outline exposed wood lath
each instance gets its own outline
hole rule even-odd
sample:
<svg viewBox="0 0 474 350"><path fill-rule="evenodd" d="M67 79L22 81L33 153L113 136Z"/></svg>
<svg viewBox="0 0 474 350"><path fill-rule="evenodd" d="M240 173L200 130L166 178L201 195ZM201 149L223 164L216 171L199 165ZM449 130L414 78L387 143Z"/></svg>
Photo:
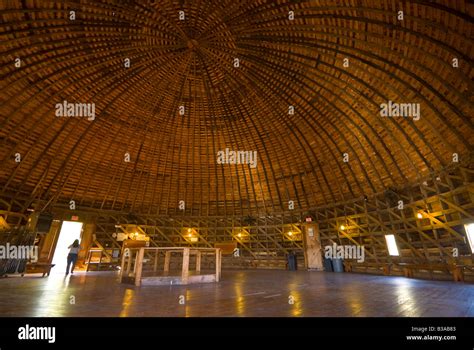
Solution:
<svg viewBox="0 0 474 350"><path fill-rule="evenodd" d="M0 196L9 200L25 200L41 209L67 205L72 198L79 208L92 208L155 215L243 216L288 211L288 201L294 201L296 210L308 210L419 183L453 163L453 153L458 155L460 163L470 168L473 140L473 46L472 5L465 1L291 1L11 1L0 2L0 34L2 53L0 60ZM421 119L380 117L380 105L389 101L420 104ZM216 164L216 152L227 149L258 152L257 166ZM56 103L95 103L95 119L56 117ZM179 201L185 201L185 210L179 210ZM14 162L17 154L22 158L20 163ZM127 152L131 162L123 161Z"/></svg>

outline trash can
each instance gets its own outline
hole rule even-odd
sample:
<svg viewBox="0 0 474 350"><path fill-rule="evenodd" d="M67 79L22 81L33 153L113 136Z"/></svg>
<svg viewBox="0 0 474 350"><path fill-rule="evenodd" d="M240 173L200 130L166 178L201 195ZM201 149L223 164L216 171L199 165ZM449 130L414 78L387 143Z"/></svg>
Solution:
<svg viewBox="0 0 474 350"><path fill-rule="evenodd" d="M333 272L333 268L331 259L327 258L324 258L323 264L324 266L324 271L329 272Z"/></svg>
<svg viewBox="0 0 474 350"><path fill-rule="evenodd" d="M343 263L343 259L332 259L333 271L336 272L344 272Z"/></svg>
<svg viewBox="0 0 474 350"><path fill-rule="evenodd" d="M296 254L295 254L292 252L290 252L287 257L288 261L287 266L288 264L288 270L292 271L296 271L297 269L297 261Z"/></svg>

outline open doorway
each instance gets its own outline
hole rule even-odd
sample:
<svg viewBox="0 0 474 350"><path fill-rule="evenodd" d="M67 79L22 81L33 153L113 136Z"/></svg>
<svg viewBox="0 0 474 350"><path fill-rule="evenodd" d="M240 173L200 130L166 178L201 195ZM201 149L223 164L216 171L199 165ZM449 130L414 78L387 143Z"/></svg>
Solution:
<svg viewBox="0 0 474 350"><path fill-rule="evenodd" d="M82 222L63 221L56 246L52 262L55 266L53 270L56 273L65 273L67 264L67 256L69 252L68 248L76 239L81 240L81 232L83 224Z"/></svg>

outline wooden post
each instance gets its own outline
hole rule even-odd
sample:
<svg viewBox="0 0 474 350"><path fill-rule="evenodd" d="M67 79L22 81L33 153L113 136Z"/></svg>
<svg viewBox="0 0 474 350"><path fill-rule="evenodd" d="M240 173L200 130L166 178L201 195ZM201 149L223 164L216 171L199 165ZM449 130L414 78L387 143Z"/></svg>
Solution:
<svg viewBox="0 0 474 350"><path fill-rule="evenodd" d="M137 268L137 263L138 257L140 250L137 250L135 255L135 259L134 264L133 273L136 274Z"/></svg>
<svg viewBox="0 0 474 350"><path fill-rule="evenodd" d="M165 255L164 268L164 272L169 272L170 266L171 251L166 251Z"/></svg>
<svg viewBox="0 0 474 350"><path fill-rule="evenodd" d="M202 252L198 251L196 253L196 272L200 272L201 270L201 253Z"/></svg>
<svg viewBox="0 0 474 350"><path fill-rule="evenodd" d="M87 259L88 261L86 271L87 273L89 270L90 264L92 256L92 253L89 249L88 253L88 257ZM122 267L121 273L122 275L123 265ZM123 260L122 258L122 262L123 264Z"/></svg>
<svg viewBox="0 0 474 350"><path fill-rule="evenodd" d="M159 253L159 252L157 249L155 255L154 267L153 269L154 273L156 273L158 265Z"/></svg>
<svg viewBox="0 0 474 350"><path fill-rule="evenodd" d="M462 282L464 281L464 277L463 268L462 266L456 266L456 264L453 268L453 277L454 281L458 282Z"/></svg>
<svg viewBox="0 0 474 350"><path fill-rule="evenodd" d="M103 250L101 250L100 253L100 258L98 266L98 270L100 271L102 261L103 255Z"/></svg>
<svg viewBox="0 0 474 350"><path fill-rule="evenodd" d="M184 248L183 250L183 254L182 273L182 284L186 284L188 283L189 271L189 264L190 248Z"/></svg>
<svg viewBox="0 0 474 350"><path fill-rule="evenodd" d="M120 271L120 280L119 278L120 283L122 282L123 274L124 274L125 262L125 254L122 254L121 268Z"/></svg>
<svg viewBox="0 0 474 350"><path fill-rule="evenodd" d="M140 248L136 255L137 257L135 263L135 286L140 286L141 284L141 280L143 264L144 252L144 248Z"/></svg>
<svg viewBox="0 0 474 350"><path fill-rule="evenodd" d="M218 247L216 250L216 282L219 282L220 278L221 266L221 251Z"/></svg>
<svg viewBox="0 0 474 350"><path fill-rule="evenodd" d="M222 263L222 251L221 249L217 249L219 250L219 277L218 281L220 281L221 277Z"/></svg>
<svg viewBox="0 0 474 350"><path fill-rule="evenodd" d="M127 267L127 271L126 276L128 277L130 273L132 260L132 252L130 249L128 255Z"/></svg>
<svg viewBox="0 0 474 350"><path fill-rule="evenodd" d="M86 258L86 253L89 252L90 248L92 247L93 239L94 236L96 231L96 225L92 223L84 223L83 227L83 231L81 237L81 248L78 254L77 263L76 261L76 266L81 266L85 264ZM100 266L99 264L99 268L100 270Z"/></svg>

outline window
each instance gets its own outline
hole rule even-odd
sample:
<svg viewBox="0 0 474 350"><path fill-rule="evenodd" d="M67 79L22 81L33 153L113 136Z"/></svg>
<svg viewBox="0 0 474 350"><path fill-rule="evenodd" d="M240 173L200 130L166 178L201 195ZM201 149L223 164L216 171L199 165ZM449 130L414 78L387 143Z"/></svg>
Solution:
<svg viewBox="0 0 474 350"><path fill-rule="evenodd" d="M399 253L397 245L395 240L395 236L393 235L385 235L385 237L389 253L390 256L399 256Z"/></svg>
<svg viewBox="0 0 474 350"><path fill-rule="evenodd" d="M470 223L465 225L464 224L466 233L470 247L472 253L474 253L474 223Z"/></svg>

